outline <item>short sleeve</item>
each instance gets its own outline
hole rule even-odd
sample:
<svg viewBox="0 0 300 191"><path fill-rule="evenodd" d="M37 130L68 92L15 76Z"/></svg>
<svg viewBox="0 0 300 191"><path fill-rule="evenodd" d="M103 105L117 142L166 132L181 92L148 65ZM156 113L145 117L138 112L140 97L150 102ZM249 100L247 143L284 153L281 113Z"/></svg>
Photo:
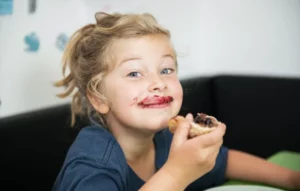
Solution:
<svg viewBox="0 0 300 191"><path fill-rule="evenodd" d="M120 175L115 171L99 164L86 160L82 160L78 161L75 161L71 164L63 169L57 178L52 190L55 191L81 191L85 190L92 191L123 191L124 189Z"/></svg>
<svg viewBox="0 0 300 191"><path fill-rule="evenodd" d="M228 157L228 148L224 146L222 146L216 160L216 163L214 167L210 173L212 175L213 179L213 183L215 186L220 185L225 183L226 179L226 173Z"/></svg>

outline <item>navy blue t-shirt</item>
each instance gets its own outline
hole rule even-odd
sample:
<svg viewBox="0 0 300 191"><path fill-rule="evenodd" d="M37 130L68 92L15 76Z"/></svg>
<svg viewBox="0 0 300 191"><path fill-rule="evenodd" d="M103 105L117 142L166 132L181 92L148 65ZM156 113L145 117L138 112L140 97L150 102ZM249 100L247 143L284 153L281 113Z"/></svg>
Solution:
<svg viewBox="0 0 300 191"><path fill-rule="evenodd" d="M53 186L53 191L100 191L136 191L141 188L145 182L137 176L127 163L123 152L120 146L112 134L102 127L96 126L91 126L83 128L70 148L67 155L62 168ZM188 186L185 190L188 191L197 191L224 184L228 150L225 146L221 147L216 163L212 170ZM164 129L155 134L154 140L155 148L155 160L156 168L160 169L167 160L172 139L172 135L168 129Z"/></svg>

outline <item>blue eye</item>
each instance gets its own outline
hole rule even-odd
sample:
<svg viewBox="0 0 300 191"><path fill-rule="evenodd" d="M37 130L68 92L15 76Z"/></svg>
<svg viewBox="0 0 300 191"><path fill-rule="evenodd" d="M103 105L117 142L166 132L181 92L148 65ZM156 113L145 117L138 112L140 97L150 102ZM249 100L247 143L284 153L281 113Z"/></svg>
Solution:
<svg viewBox="0 0 300 191"><path fill-rule="evenodd" d="M131 72L126 76L133 77L140 77L141 75L141 73L137 72Z"/></svg>
<svg viewBox="0 0 300 191"><path fill-rule="evenodd" d="M162 70L161 73L162 74L169 74L173 72L175 70L170 68L166 68Z"/></svg>

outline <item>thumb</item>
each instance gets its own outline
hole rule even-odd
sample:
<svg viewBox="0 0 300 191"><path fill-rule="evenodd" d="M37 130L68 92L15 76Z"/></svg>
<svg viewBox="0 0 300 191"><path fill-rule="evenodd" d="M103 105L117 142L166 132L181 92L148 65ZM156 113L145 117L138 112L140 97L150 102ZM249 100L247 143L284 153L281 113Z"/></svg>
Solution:
<svg viewBox="0 0 300 191"><path fill-rule="evenodd" d="M223 137L226 131L226 125L222 123L220 123L220 124L216 129L211 132L207 134L204 134L200 136L196 137L191 141L193 141L198 142L194 144L201 145L204 147L208 147L219 143L220 141L223 142Z"/></svg>
<svg viewBox="0 0 300 191"><path fill-rule="evenodd" d="M190 123L192 119L193 118L191 114L188 114L184 120L184 118L178 122L178 125L174 134L172 143L171 148L171 150L175 149L179 146L183 144L188 138L188 136L190 128Z"/></svg>

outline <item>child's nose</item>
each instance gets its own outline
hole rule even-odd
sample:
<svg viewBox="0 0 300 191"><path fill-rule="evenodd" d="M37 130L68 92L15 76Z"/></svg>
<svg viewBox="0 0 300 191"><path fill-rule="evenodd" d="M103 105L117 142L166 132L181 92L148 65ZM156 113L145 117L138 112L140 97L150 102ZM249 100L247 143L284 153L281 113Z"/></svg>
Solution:
<svg viewBox="0 0 300 191"><path fill-rule="evenodd" d="M161 91L165 90L167 88L167 84L165 82L160 76L156 75L152 75L150 78L151 83L150 84L148 89L150 92Z"/></svg>

